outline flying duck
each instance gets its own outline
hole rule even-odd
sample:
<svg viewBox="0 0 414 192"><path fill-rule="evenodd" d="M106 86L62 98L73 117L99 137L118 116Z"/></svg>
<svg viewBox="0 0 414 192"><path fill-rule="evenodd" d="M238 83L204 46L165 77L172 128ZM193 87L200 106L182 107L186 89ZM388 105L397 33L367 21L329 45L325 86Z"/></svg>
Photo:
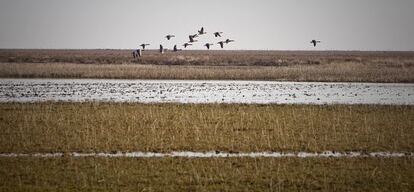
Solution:
<svg viewBox="0 0 414 192"><path fill-rule="evenodd" d="M159 52L162 54L164 53L164 49L162 45L160 44Z"/></svg>
<svg viewBox="0 0 414 192"><path fill-rule="evenodd" d="M224 32L215 32L214 35L216 37L221 37L221 34Z"/></svg>
<svg viewBox="0 0 414 192"><path fill-rule="evenodd" d="M150 44L146 44L144 43L140 45L142 48L142 50L145 50L145 48L147 45L151 45Z"/></svg>
<svg viewBox="0 0 414 192"><path fill-rule="evenodd" d="M198 29L198 34L201 35L206 34L206 32L204 32L204 28L202 27L199 31Z"/></svg>
<svg viewBox="0 0 414 192"><path fill-rule="evenodd" d="M195 35L188 35L191 36L194 40L194 38L198 37L198 34L193 34Z"/></svg>
<svg viewBox="0 0 414 192"><path fill-rule="evenodd" d="M171 34L167 35L164 37L168 39L166 40L169 40L173 37L175 37L175 35L169 35Z"/></svg>
<svg viewBox="0 0 414 192"><path fill-rule="evenodd" d="M174 45L173 50L174 52L181 51L181 49L179 49L178 50L177 45Z"/></svg>
<svg viewBox="0 0 414 192"><path fill-rule="evenodd" d="M187 46L191 46L193 44L189 43L184 43L183 45L185 49Z"/></svg>
<svg viewBox="0 0 414 192"><path fill-rule="evenodd" d="M225 47L224 46L225 41L224 43L224 41L221 41L216 44L220 44L221 48Z"/></svg>
<svg viewBox="0 0 414 192"><path fill-rule="evenodd" d="M317 43L321 43L321 41L313 40L309 43L311 43L315 46L313 47L316 47Z"/></svg>
<svg viewBox="0 0 414 192"><path fill-rule="evenodd" d="M213 44L207 43L203 46L206 46L208 50L209 48L210 50L210 46L214 45Z"/></svg>
<svg viewBox="0 0 414 192"><path fill-rule="evenodd" d="M226 39L225 42L227 44L231 42L234 42L234 40Z"/></svg>
<svg viewBox="0 0 414 192"><path fill-rule="evenodd" d="M189 35L189 38L190 42L189 40L190 43L197 42L197 40L194 40L195 35L194 37L194 35Z"/></svg>

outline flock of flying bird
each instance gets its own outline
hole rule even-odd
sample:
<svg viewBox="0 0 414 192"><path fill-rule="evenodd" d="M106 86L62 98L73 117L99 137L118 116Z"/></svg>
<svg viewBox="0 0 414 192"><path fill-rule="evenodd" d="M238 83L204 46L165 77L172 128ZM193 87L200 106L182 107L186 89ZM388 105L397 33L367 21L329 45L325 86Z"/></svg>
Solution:
<svg viewBox="0 0 414 192"><path fill-rule="evenodd" d="M202 27L197 33L193 35L189 35L189 41L183 44L183 47L186 48L189 46L194 45L191 43L199 42L195 39L200 36L208 33L204 31L204 27ZM137 58L142 56L142 51L145 50L145 47L150 45L151 44L144 43L140 45L143 49L138 49L133 51L132 53L134 58ZM227 38L225 41L220 41L216 43L219 44L221 48L224 48L224 45L235 41ZM169 34L164 37L168 40L172 39L176 35ZM160 44L159 51L162 54L167 50ZM224 32L215 32L213 33L215 37L223 37L220 35ZM203 45L208 49L211 49L209 48L215 44L210 43L207 43ZM317 43L319 43L322 41L313 40L309 43L312 43L316 48ZM181 51L181 49L177 49L177 45L174 45L173 50L173 52Z"/></svg>
<svg viewBox="0 0 414 192"><path fill-rule="evenodd" d="M189 41L187 42L182 45L185 49L186 48L193 45L193 43L198 42L197 37L207 34L207 33L204 29L204 27L202 27L199 31L198 29L198 33L191 35L189 35ZM151 44L144 43L140 45L143 48L132 51L134 52L132 53L134 58L137 58L142 56L142 51L145 50L145 47L150 45ZM220 41L216 44L219 44L221 48L224 48L224 44L227 44L235 41L234 40L228 39L227 39L223 41ZM159 51L162 55L166 50L160 43ZM215 32L213 33L215 37L223 37L220 35L224 33L223 32ZM169 40L175 37L175 35L169 34L164 37L168 40ZM213 43L207 43L203 45L208 49L210 49L210 47L214 45ZM178 50L177 45L174 45L173 50L173 52L181 51L181 49L179 49Z"/></svg>

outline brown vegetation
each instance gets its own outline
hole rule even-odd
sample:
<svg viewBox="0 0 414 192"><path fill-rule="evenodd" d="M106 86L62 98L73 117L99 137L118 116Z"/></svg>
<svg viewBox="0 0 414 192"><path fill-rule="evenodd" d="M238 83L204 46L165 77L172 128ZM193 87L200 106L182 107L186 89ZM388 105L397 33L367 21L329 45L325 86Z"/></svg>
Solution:
<svg viewBox="0 0 414 192"><path fill-rule="evenodd" d="M66 63L89 64L132 64L173 65L236 66L281 66L304 65L313 65L337 63L346 63L351 62L368 64L375 63L378 65L385 65L400 66L398 65L410 66L414 66L414 52L369 52L347 51L232 51L220 50L200 51L188 50L176 53L172 52L168 52L164 54L160 54L156 51L152 50L144 51L144 56L138 59L132 58L132 50L0 50L0 62L5 63Z"/></svg>
<svg viewBox="0 0 414 192"><path fill-rule="evenodd" d="M414 82L414 53L410 52L323 52L299 51L185 51L177 53L167 53L163 55L159 54L154 51L146 51L145 56L137 60L132 59L128 50L0 50L0 77L15 78L113 78L136 79L224 79L249 80L313 81L378 82Z"/></svg>
<svg viewBox="0 0 414 192"><path fill-rule="evenodd" d="M363 82L410 83L414 83L414 67L404 68L368 66L363 64L353 63L342 63L326 65L298 66L271 67L267 66L165 66L161 65L111 64L93 64L89 65L77 64L62 64L58 63L38 64L26 64L0 63L0 77L7 78L99 78L122 79L181 79L196 80L200 79L205 80L267 80L290 81L308 81L331 82Z"/></svg>
<svg viewBox="0 0 414 192"><path fill-rule="evenodd" d="M124 103L120 104L102 103L43 103L23 104L5 103L0 106L0 152L72 152L77 151L90 152L137 151L212 151L216 150L231 152L280 151L314 151L318 152L327 150L342 151L399 151L414 152L414 107L410 106L342 105L323 106L303 105L220 105L216 104L198 105L156 104L132 104Z"/></svg>
<svg viewBox="0 0 414 192"><path fill-rule="evenodd" d="M9 191L414 191L414 159L410 158L385 159L371 158L346 158L342 159L322 158L311 158L307 159L293 158L270 159L266 158L224 158L217 159L157 158L140 159L116 158L109 159L104 158L0 158L0 190Z"/></svg>

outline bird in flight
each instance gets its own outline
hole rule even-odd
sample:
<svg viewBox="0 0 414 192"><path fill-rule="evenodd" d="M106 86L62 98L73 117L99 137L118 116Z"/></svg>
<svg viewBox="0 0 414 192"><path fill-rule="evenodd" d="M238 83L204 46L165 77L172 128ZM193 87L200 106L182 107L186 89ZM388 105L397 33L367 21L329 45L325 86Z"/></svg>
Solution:
<svg viewBox="0 0 414 192"><path fill-rule="evenodd" d="M139 46L141 46L144 51L145 49L145 47L151 44L146 44L144 43Z"/></svg>
<svg viewBox="0 0 414 192"><path fill-rule="evenodd" d="M234 40L226 39L225 42L227 44L231 42L234 42Z"/></svg>
<svg viewBox="0 0 414 192"><path fill-rule="evenodd" d="M199 34L195 34L193 35L189 35L189 37L193 38L193 39L199 36L197 35Z"/></svg>
<svg viewBox="0 0 414 192"><path fill-rule="evenodd" d="M313 40L309 43L311 43L315 46L313 47L316 47L317 43L321 43L321 41Z"/></svg>
<svg viewBox="0 0 414 192"><path fill-rule="evenodd" d="M198 29L198 34L201 35L206 34L206 31L205 33L203 26L199 31Z"/></svg>
<svg viewBox="0 0 414 192"><path fill-rule="evenodd" d="M159 52L162 54L164 53L164 49L162 45L160 44Z"/></svg>
<svg viewBox="0 0 414 192"><path fill-rule="evenodd" d="M196 42L198 41L193 39L197 36L193 35L189 35L189 39L190 41L189 42L191 43Z"/></svg>
<svg viewBox="0 0 414 192"><path fill-rule="evenodd" d="M224 46L225 41L224 43L224 41L221 41L216 44L220 44L221 48L225 47Z"/></svg>
<svg viewBox="0 0 414 192"><path fill-rule="evenodd" d="M191 46L193 44L189 43L184 43L183 45L185 49L187 46Z"/></svg>
<svg viewBox="0 0 414 192"><path fill-rule="evenodd" d="M203 45L207 47L207 49L210 49L210 46L214 45L210 43L205 43L207 44Z"/></svg>
<svg viewBox="0 0 414 192"><path fill-rule="evenodd" d="M216 37L221 37L221 34L224 32L215 32L214 35Z"/></svg>
<svg viewBox="0 0 414 192"><path fill-rule="evenodd" d="M164 37L168 39L166 40L169 40L173 37L175 37L175 35L169 35L171 34L167 35Z"/></svg>
<svg viewBox="0 0 414 192"><path fill-rule="evenodd" d="M173 50L174 52L181 51L181 49L179 49L178 50L177 45L174 45Z"/></svg>

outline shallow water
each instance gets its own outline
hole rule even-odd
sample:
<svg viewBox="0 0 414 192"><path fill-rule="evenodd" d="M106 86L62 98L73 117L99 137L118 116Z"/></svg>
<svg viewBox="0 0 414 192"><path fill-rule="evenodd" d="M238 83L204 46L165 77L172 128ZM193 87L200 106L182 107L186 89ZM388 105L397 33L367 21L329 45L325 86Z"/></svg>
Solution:
<svg viewBox="0 0 414 192"><path fill-rule="evenodd" d="M284 104L379 104L402 105L414 105L414 84L356 83L297 82L255 81L214 81L192 80L119 80L97 79L0 79L0 102L40 102L49 101L82 102L90 101L99 102L129 102L152 103L248 103L267 104L271 103Z"/></svg>
<svg viewBox="0 0 414 192"><path fill-rule="evenodd" d="M79 152L66 153L0 153L0 157L42 157L46 158L55 157L71 156L74 157L119 157L140 158L163 157L172 157L195 158L217 158L240 157L250 157L254 158L265 157L271 158L294 157L301 158L324 157L344 158L345 157L349 158L364 157L379 157L384 158L407 157L413 157L414 155L413 153L396 152L343 152L327 151L318 153L306 152L289 152L285 153L281 152L261 152L239 153L218 152L214 151L206 152L180 151L175 151L167 153L147 152L128 152L106 153L77 153Z"/></svg>

